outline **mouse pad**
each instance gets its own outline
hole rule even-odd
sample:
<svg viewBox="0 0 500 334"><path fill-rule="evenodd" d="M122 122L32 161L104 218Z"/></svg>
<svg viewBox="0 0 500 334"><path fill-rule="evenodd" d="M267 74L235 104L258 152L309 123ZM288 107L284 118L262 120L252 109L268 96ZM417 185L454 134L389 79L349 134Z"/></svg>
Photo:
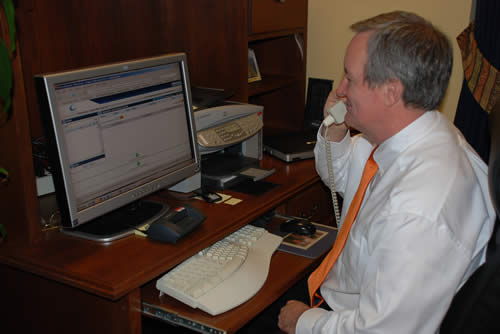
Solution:
<svg viewBox="0 0 500 334"><path fill-rule="evenodd" d="M242 182L230 188L232 191L244 193L252 195L261 195L270 190L278 186L278 184L276 184L264 181L254 181L251 179Z"/></svg>
<svg viewBox="0 0 500 334"><path fill-rule="evenodd" d="M282 251L314 259L319 257L331 248L337 236L337 229L333 227L312 222L316 227L316 233L312 236L304 236L280 231L279 228L271 228L270 232L284 238L278 249Z"/></svg>

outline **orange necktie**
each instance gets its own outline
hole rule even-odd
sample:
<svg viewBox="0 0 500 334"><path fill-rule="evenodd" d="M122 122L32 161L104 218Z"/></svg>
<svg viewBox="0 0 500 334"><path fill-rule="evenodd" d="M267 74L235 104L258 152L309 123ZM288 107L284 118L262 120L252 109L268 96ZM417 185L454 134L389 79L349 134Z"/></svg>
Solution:
<svg viewBox="0 0 500 334"><path fill-rule="evenodd" d="M357 215L365 194L368 185L379 168L373 158L373 154L377 147L375 147L365 165L359 186L354 196L343 224L332 248L319 266L308 278L308 286L310 298L310 303L311 307L317 307L324 301L322 297L316 293L336 261L342 250L345 244L351 228ZM321 300L314 306L314 297L317 297Z"/></svg>

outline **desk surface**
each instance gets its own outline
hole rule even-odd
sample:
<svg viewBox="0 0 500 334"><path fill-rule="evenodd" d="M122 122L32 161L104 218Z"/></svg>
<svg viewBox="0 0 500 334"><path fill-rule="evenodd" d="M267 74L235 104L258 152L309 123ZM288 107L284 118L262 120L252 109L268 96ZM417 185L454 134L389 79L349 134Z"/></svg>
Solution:
<svg viewBox="0 0 500 334"><path fill-rule="evenodd" d="M41 241L35 244L16 243L7 241L0 244L0 263L51 280L86 291L114 302L140 289L145 300L158 302L158 294L151 287L156 279L177 264L250 222L317 182L318 177L314 170L314 160L306 160L287 164L266 156L261 163L262 168L275 168L276 172L265 180L281 185L260 196L253 196L248 194L225 192L244 200L233 207L223 204L211 204L200 201L172 197L170 191L153 195L153 199L166 200L171 206L185 201L205 212L207 219L199 228L173 245L156 242L149 239L136 236L127 237L107 245L97 243L69 236L57 231L45 232ZM227 320L235 318L232 310L215 318L207 315L207 322L213 322L216 327L221 323L229 324L231 328L236 328L258 313L269 300L273 300L288 288L314 261L278 251L273 258L269 281L256 297L257 302L243 305L245 314L241 319L241 309L237 311L241 320L236 323ZM163 300L159 302L167 308L188 309L172 299ZM281 274L284 268L295 268L293 277ZM196 315L203 317L202 312L196 311Z"/></svg>
<svg viewBox="0 0 500 334"><path fill-rule="evenodd" d="M30 272L76 287L112 300L122 297L132 290L145 284L194 254L274 208L317 181L318 177L313 168L314 160L305 160L289 164L283 163L266 155L261 164L262 168L275 168L276 172L265 180L281 185L258 197L240 193L229 193L244 201L229 209L226 205L206 203L198 200L189 200L189 204L205 212L207 219L199 228L173 245L156 242L149 239L134 236L125 238L106 245L77 238L55 231L45 232L41 241L35 244L15 243L3 242L0 246L0 262ZM168 196L167 202L171 205L180 200ZM164 194L153 195L154 199L165 200Z"/></svg>

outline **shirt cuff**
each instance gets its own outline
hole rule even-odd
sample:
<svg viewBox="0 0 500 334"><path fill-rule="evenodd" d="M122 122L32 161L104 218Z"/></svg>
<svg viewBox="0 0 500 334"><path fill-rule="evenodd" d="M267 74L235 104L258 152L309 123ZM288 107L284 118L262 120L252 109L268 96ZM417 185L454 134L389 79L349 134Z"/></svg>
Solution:
<svg viewBox="0 0 500 334"><path fill-rule="evenodd" d="M350 131L348 130L346 134L342 140L338 142L330 141L329 141L321 134L321 130L319 130L317 134L317 142L323 147L323 151L326 145L330 145L332 149L332 153L334 157L338 157L348 153L350 148L351 138Z"/></svg>
<svg viewBox="0 0 500 334"><path fill-rule="evenodd" d="M304 312L299 318L297 322L296 329L296 334L312 334L315 323L324 315L330 311L328 311L318 307L316 308L312 308Z"/></svg>

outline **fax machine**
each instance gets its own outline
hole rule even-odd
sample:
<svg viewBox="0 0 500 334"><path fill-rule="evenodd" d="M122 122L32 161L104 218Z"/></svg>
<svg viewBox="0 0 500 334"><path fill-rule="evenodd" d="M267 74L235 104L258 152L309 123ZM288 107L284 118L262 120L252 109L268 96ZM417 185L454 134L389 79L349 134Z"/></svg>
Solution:
<svg viewBox="0 0 500 334"><path fill-rule="evenodd" d="M181 192L190 192L202 187L209 190L226 189L250 177L256 177L247 173L250 169L255 170L258 166L263 154L263 135L262 131L263 123L263 106L225 101L219 105L208 108L195 110L194 114L197 131L198 146L201 156L201 172L173 186L170 190Z"/></svg>

